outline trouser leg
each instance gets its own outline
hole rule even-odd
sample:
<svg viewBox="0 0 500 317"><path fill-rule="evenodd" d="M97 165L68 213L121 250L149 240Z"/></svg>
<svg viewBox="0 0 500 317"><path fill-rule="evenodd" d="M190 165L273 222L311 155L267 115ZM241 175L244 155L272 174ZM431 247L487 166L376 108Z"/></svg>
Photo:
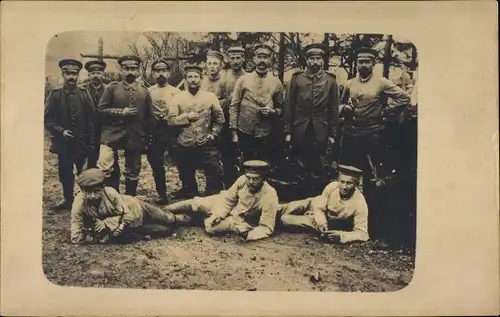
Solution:
<svg viewBox="0 0 500 317"><path fill-rule="evenodd" d="M218 157L218 153L217 149L214 145L210 145L206 144L202 146L201 145L200 149L202 161L202 166L205 173L206 181L206 186L205 195L208 196L214 194L218 192L222 189L221 174L221 167L219 163Z"/></svg>
<svg viewBox="0 0 500 317"><path fill-rule="evenodd" d="M75 178L73 171L73 166L74 162L72 157L68 154L58 154L58 169L59 179L61 183L63 191L63 194L65 202L73 203L74 180Z"/></svg>
<svg viewBox="0 0 500 317"><path fill-rule="evenodd" d="M237 218L231 215L222 220L218 223L213 225L207 221L205 221L205 229L208 234L214 234L212 235L228 232L234 232L235 230L235 226L243 221L241 218Z"/></svg>
<svg viewBox="0 0 500 317"><path fill-rule="evenodd" d="M232 142L231 137L230 129L226 128L222 132L220 142L221 159L223 164L223 182L226 189L230 187L234 183L238 176L237 163L237 156L236 145Z"/></svg>
<svg viewBox="0 0 500 317"><path fill-rule="evenodd" d="M139 177L141 165L141 155L140 151L134 150L125 150L125 178L126 194L132 196L136 196L137 188Z"/></svg>
<svg viewBox="0 0 500 317"><path fill-rule="evenodd" d="M243 157L244 162L245 161L252 160L256 159L255 150L256 148L255 139L254 137L241 132L238 132L239 144L239 148Z"/></svg>
<svg viewBox="0 0 500 317"><path fill-rule="evenodd" d="M155 141L152 145L148 150L147 154L147 158L152 170L156 188L159 198L166 198L166 188L165 165L165 148L161 141Z"/></svg>
<svg viewBox="0 0 500 317"><path fill-rule="evenodd" d="M281 205L279 212L281 224L285 227L289 229L305 229L308 231L316 231L317 229L314 223L312 216L306 214L310 209L311 199L303 199L305 200L294 201L287 204Z"/></svg>
<svg viewBox="0 0 500 317"><path fill-rule="evenodd" d="M112 175L115 163L115 151L110 147L106 145L102 144L100 146L100 151L99 158L97 164L97 166L101 171L102 169L107 181Z"/></svg>
<svg viewBox="0 0 500 317"><path fill-rule="evenodd" d="M109 178L107 179L106 186L108 186L113 187L118 193L119 191L120 180L121 172L119 162L119 157L118 152L116 149L113 154L113 158L114 162L113 166L112 171Z"/></svg>
<svg viewBox="0 0 500 317"><path fill-rule="evenodd" d="M196 157L196 150L191 148L179 146L177 150L178 157L177 158L178 165L179 177L182 183L182 187L185 193L198 193L197 183L195 177L196 170L197 166L197 161L200 159Z"/></svg>

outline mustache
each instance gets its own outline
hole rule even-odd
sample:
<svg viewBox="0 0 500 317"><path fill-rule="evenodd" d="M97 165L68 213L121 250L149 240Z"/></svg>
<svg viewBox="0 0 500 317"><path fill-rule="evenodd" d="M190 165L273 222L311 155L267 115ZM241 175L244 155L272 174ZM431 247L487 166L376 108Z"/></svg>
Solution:
<svg viewBox="0 0 500 317"><path fill-rule="evenodd" d="M262 63L259 63L255 66L261 66L266 67L267 66L266 63L260 62Z"/></svg>

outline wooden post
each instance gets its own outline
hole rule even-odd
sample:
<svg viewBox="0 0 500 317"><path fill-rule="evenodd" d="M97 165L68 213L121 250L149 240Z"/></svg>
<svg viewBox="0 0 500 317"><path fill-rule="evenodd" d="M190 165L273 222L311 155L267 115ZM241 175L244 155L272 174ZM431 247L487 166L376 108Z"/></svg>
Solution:
<svg viewBox="0 0 500 317"><path fill-rule="evenodd" d="M279 79L283 84L284 76L284 71L285 47L285 36L284 32L281 32L280 35L279 53L278 68L278 73Z"/></svg>
<svg viewBox="0 0 500 317"><path fill-rule="evenodd" d="M390 66L392 58L391 50L393 41L392 39L392 35L387 35L386 39L386 43L384 51L383 67L383 77L388 78L389 74Z"/></svg>
<svg viewBox="0 0 500 317"><path fill-rule="evenodd" d="M324 70L328 71L329 67L330 58L329 39L329 33L324 33L324 37L323 44L325 45L326 49L325 55L324 58Z"/></svg>

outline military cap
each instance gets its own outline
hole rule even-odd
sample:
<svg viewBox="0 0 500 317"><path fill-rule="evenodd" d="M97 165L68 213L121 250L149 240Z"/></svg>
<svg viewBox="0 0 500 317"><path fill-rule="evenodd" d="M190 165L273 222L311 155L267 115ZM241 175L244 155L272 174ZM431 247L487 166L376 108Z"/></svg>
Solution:
<svg viewBox="0 0 500 317"><path fill-rule="evenodd" d="M196 72L200 74L201 75L203 71L203 70L200 66L196 65L188 65L184 67L184 73L186 74L188 72Z"/></svg>
<svg viewBox="0 0 500 317"><path fill-rule="evenodd" d="M152 63L151 68L152 70L159 69L165 69L170 70L170 66L169 65L164 59L160 58L159 58Z"/></svg>
<svg viewBox="0 0 500 317"><path fill-rule="evenodd" d="M239 46L232 46L234 47L230 47L227 51L227 54L236 53L245 54L245 49L243 47Z"/></svg>
<svg viewBox="0 0 500 317"><path fill-rule="evenodd" d="M222 62L224 61L224 57L223 54L217 51L208 51L206 55L208 57L206 58L211 57L216 58L220 60Z"/></svg>
<svg viewBox="0 0 500 317"><path fill-rule="evenodd" d="M84 171L77 177L76 181L80 188L88 188L103 184L105 179L105 175L104 172L99 169L95 168L91 168Z"/></svg>
<svg viewBox="0 0 500 317"><path fill-rule="evenodd" d="M141 62L141 58L137 56L131 55L125 55L127 56L123 56L118 59L118 64L121 66L138 66Z"/></svg>
<svg viewBox="0 0 500 317"><path fill-rule="evenodd" d="M243 168L245 172L247 172L259 174L267 174L269 171L269 165L267 162L259 160L252 160L248 161L243 162Z"/></svg>
<svg viewBox="0 0 500 317"><path fill-rule="evenodd" d="M93 60L85 63L85 69L89 72L96 70L100 71L104 71L107 65L106 64L104 61L97 60Z"/></svg>
<svg viewBox="0 0 500 317"><path fill-rule="evenodd" d="M326 52L327 46L321 43L314 43L308 45L304 48L304 52L306 56L307 57L315 55L320 55L324 56Z"/></svg>
<svg viewBox="0 0 500 317"><path fill-rule="evenodd" d="M79 72L83 67L82 63L80 61L73 59L61 59L59 63L59 67L64 71L75 71Z"/></svg>
<svg viewBox="0 0 500 317"><path fill-rule="evenodd" d="M272 47L266 44L256 44L254 47L254 55L261 54L266 54L270 56L274 51Z"/></svg>
<svg viewBox="0 0 500 317"><path fill-rule="evenodd" d="M338 169L340 174L351 176L358 178L362 177L363 171L357 168L352 166L342 165L338 165Z"/></svg>
<svg viewBox="0 0 500 317"><path fill-rule="evenodd" d="M355 52L357 58L368 58L375 59L377 56L378 58L378 51L374 49L365 47L360 47L362 48L358 48Z"/></svg>

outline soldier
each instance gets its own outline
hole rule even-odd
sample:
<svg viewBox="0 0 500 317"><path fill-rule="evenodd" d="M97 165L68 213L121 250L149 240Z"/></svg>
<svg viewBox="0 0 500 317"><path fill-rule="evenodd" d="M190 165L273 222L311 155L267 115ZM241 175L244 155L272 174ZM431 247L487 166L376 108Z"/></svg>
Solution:
<svg viewBox="0 0 500 317"><path fill-rule="evenodd" d="M86 62L84 66L88 73L89 79L85 87L91 96L95 106L97 106L104 91L106 85L103 83L104 75L104 71L107 65L104 61L96 60ZM88 158L87 165L89 168L93 168L97 167L97 161L99 156L101 133L101 125L99 116L96 116L94 123L95 133L95 145L94 151L91 152ZM115 165L113 171L113 186L118 190L120 172L120 168L118 162L118 155L115 151Z"/></svg>
<svg viewBox="0 0 500 317"><path fill-rule="evenodd" d="M180 90L168 84L167 81L170 74L170 68L167 62L161 59L152 62L152 74L156 81L156 85L149 88L153 104L153 114L156 122L155 129L152 134L152 142L147 151L147 157L152 169L157 192L159 197L156 203L162 205L167 204L168 200L166 192L165 161L165 153L167 149L172 157L173 155L173 144L175 141L174 131L168 125L167 119L169 112L169 108L172 103L173 97L180 92Z"/></svg>
<svg viewBox="0 0 500 317"><path fill-rule="evenodd" d="M44 116L44 126L51 135L52 143L51 152L58 154L58 165L59 179L62 185L64 200L55 206L53 210L69 209L73 203L74 175L73 170L75 165L78 174L81 173L87 157L93 151L95 134L93 123L95 118L95 108L91 97L85 88L78 87L77 84L79 73L83 66L80 61L72 59L63 59L59 63L64 81L63 87L52 90L47 98Z"/></svg>
<svg viewBox="0 0 500 317"><path fill-rule="evenodd" d="M335 76L323 70L325 48L324 44L310 44L304 48L307 61L307 69L293 74L288 88L284 114L285 123L286 143L290 144L298 159L298 165L303 167L305 174L311 174L316 177L323 175L325 167L325 159L327 147L334 145L338 123L338 111L339 101L338 88Z"/></svg>
<svg viewBox="0 0 500 317"><path fill-rule="evenodd" d="M125 162L125 191L127 195L135 196L137 188L141 166L141 154L146 147L155 123L152 114L152 99L148 90L135 81L139 73L140 58L136 56L123 56L118 60L123 78L121 82L112 82L105 88L97 109L103 118L101 140L100 154L98 162L98 168L104 171L108 185L115 161L114 152L120 149L124 150Z"/></svg>
<svg viewBox="0 0 500 317"><path fill-rule="evenodd" d="M361 168L366 172L372 172L374 177L378 178L376 169L384 160L383 142L381 133L384 129L386 119L397 116L410 101L408 94L385 77L373 77L373 69L378 51L368 48L361 48L356 51L358 75L347 83L341 98L340 114L346 118L343 134L341 153L341 159L344 163ZM389 106L385 105L384 96L390 97L393 101Z"/></svg>
<svg viewBox="0 0 500 317"><path fill-rule="evenodd" d="M224 81L221 75L221 68L224 61L224 56L220 52L214 51L209 51L206 56L207 60L206 64L207 66L207 75L202 78L200 85L200 89L214 93L217 97L221 103L224 103L225 93L223 89L223 83Z"/></svg>
<svg viewBox="0 0 500 317"><path fill-rule="evenodd" d="M112 188L104 186L105 175L100 169L88 169L79 175L76 182L82 190L76 197L71 210L71 243L80 244L87 242L107 243L111 238L121 236L125 232L132 232L144 234L168 234L174 225L184 224L190 222L190 217L170 213L131 196L121 195Z"/></svg>
<svg viewBox="0 0 500 317"><path fill-rule="evenodd" d="M275 189L265 181L269 172L269 164L262 161L248 161L243 164L245 174L239 177L229 189L219 194L207 197L196 197L192 199L175 203L167 206L166 210L175 214L185 214L189 217L200 215L205 218L204 223L205 230L210 234L217 234L227 232L235 232L241 235L242 239L246 241L258 240L269 237L274 231L278 206L278 197Z"/></svg>
<svg viewBox="0 0 500 317"><path fill-rule="evenodd" d="M239 145L239 148L242 152L244 160L259 159L270 161L272 169L275 160L271 157L273 153L272 130L277 121L282 114L284 101L284 89L282 84L278 78L269 73L269 68L271 65L271 59L273 51L269 45L263 44L259 44L255 46L254 55L255 70L251 73L245 74L237 80L233 93L232 100L229 109L230 121L229 125L233 135L233 142Z"/></svg>
<svg viewBox="0 0 500 317"><path fill-rule="evenodd" d="M339 179L327 185L322 194L315 197L289 203L281 206L279 211L281 223L288 228L311 230L320 234L321 237L335 243L344 243L358 241L366 241L369 239L368 228L368 208L364 197L357 187L363 171L351 166L339 165Z"/></svg>
<svg viewBox="0 0 500 317"><path fill-rule="evenodd" d="M182 128L177 138L176 161L182 186L181 190L176 193L176 197L193 197L199 194L194 172L201 166L204 170L206 179L206 186L205 195L211 195L220 191L222 187L221 176L221 170L218 158L218 152L215 139L219 134L225 121L219 101L214 93L206 91L200 89L202 68L195 65L189 65L184 68L184 73L188 89L176 95L172 101L168 121L171 126L178 126Z"/></svg>
<svg viewBox="0 0 500 317"><path fill-rule="evenodd" d="M221 133L221 154L224 172L224 183L226 189L230 187L238 177L238 171L237 167L238 163L237 158L238 154L232 142L232 136L231 131L229 128L229 106L231 102L234 89L237 80L246 73L243 68L243 64L245 60L245 49L241 47L232 47L227 50L227 52L229 63L231 69L226 72L224 77L223 90L225 93L225 100L221 105L223 109L226 122Z"/></svg>

